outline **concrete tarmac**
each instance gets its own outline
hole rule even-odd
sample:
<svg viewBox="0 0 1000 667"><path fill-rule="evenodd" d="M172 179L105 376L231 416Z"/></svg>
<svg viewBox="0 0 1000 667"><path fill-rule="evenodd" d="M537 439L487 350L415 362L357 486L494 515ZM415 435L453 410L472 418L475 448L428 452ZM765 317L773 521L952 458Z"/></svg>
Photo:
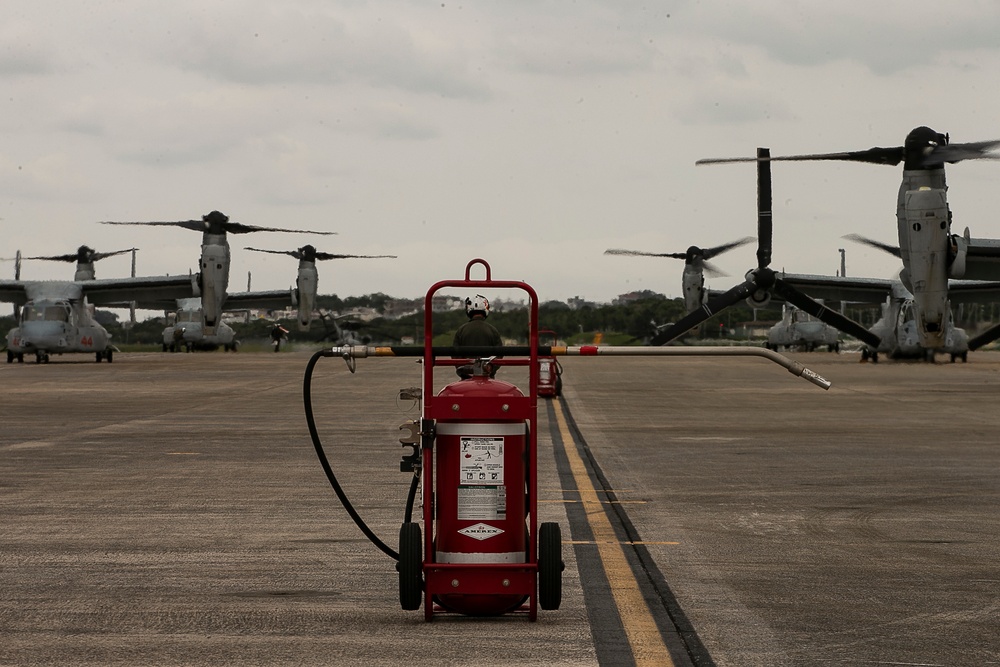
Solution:
<svg viewBox="0 0 1000 667"><path fill-rule="evenodd" d="M766 361L683 358L564 358L564 396L539 412L539 519L563 525L563 604L530 623L523 617L423 619L423 613L400 610L395 563L364 538L330 490L310 443L301 404L307 353L216 354L119 354L110 366L82 356L53 357L52 363L0 365L0 517L0 665L258 665L541 665L648 664L629 638L634 617L614 591L602 592L594 562L608 570L609 590L621 586L610 560L595 558L595 539L583 539L598 512L612 509L641 545L621 546L634 571L648 570L653 584L637 582L664 637L687 635L694 657L669 650L679 664L758 665L888 664L977 665L1000 663L1000 450L996 442L1000 353L970 354L969 364L858 363L858 355L806 354L794 356L835 383L827 393ZM418 416L413 403L397 399L398 389L421 383L414 359L364 359L352 376L341 360L327 358L317 364L313 394L319 430L334 469L360 512L382 539L395 549L409 477L399 471L398 424ZM571 448L588 458L604 499L599 510L587 505L580 482L567 474L564 453ZM562 441L564 410L580 441Z"/></svg>

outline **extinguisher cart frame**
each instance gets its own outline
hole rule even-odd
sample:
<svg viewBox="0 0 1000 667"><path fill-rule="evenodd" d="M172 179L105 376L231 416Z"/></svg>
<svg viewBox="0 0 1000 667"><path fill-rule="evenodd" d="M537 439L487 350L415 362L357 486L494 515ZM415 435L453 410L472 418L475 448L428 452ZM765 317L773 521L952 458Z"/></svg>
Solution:
<svg viewBox="0 0 1000 667"><path fill-rule="evenodd" d="M465 421L524 421L528 425L526 473L527 477L527 526L528 532L526 562L520 563L441 563L435 561L435 524L434 465L432 461L433 437L422 437L422 489L424 530L423 559L425 620L431 621L434 614L449 611L435 603L435 595L484 595L523 596L527 598L529 620L536 621L538 604L537 469L538 299L535 289L521 281L493 280L490 266L484 259L476 258L467 263L464 280L444 280L431 285L425 297L423 391L423 416L425 425L460 414ZM432 302L437 292L448 287L522 290L529 296L529 348L527 358L494 359L490 363L501 366L529 366L529 389L524 396L492 397L459 396L437 397L434 390L435 368L445 366L452 368L470 363L470 359L439 359L433 351ZM485 268L485 280L471 279L471 269L478 264ZM523 604L511 613L524 613Z"/></svg>

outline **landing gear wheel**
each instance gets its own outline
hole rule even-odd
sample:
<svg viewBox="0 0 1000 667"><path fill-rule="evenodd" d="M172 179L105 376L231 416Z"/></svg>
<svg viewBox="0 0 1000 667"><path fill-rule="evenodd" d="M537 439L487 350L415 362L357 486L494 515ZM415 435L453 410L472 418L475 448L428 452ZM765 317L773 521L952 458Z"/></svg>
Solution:
<svg viewBox="0 0 1000 667"><path fill-rule="evenodd" d="M106 352L106 357L107 361L109 364L113 362L113 350L109 349Z"/></svg>
<svg viewBox="0 0 1000 667"><path fill-rule="evenodd" d="M544 610L557 610L561 603L561 576L564 566L561 556L561 532L559 524L554 522L545 522L540 525L539 530L538 557L538 570L539 606Z"/></svg>
<svg viewBox="0 0 1000 667"><path fill-rule="evenodd" d="M397 569L399 573L399 597L402 610L416 610L420 608L423 590L422 579L422 542L420 525L415 522L408 522L401 525L399 540L399 560L397 564Z"/></svg>
<svg viewBox="0 0 1000 667"><path fill-rule="evenodd" d="M9 364L13 362L15 356L13 352L9 350L7 352L7 363Z"/></svg>

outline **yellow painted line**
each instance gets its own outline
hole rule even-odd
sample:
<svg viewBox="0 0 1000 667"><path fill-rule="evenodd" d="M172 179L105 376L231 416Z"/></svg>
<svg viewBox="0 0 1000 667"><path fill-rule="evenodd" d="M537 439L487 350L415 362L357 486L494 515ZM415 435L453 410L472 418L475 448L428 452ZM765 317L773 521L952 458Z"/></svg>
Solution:
<svg viewBox="0 0 1000 667"><path fill-rule="evenodd" d="M665 667L674 665L669 652L629 565L624 551L604 510L600 505L597 492L592 483L562 414L561 399L554 397L556 419L570 467L585 508L585 515L593 533L598 552L637 667L652 666Z"/></svg>

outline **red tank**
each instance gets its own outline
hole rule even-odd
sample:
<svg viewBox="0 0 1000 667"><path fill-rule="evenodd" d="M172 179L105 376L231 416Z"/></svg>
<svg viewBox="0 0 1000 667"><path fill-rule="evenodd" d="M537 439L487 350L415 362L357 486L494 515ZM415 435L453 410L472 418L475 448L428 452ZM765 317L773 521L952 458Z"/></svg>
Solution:
<svg viewBox="0 0 1000 667"><path fill-rule="evenodd" d="M528 555L528 539L526 522L526 493L527 423L522 419L504 419L489 415L504 415L507 399L523 399L523 393L512 384L482 376L449 384L438 395L439 406L453 400L454 419L439 419L436 424L436 515L434 561L438 563L474 564L505 563L526 563ZM462 613L476 615L502 614L521 605L524 595L486 595L457 593L437 596L441 606Z"/></svg>

